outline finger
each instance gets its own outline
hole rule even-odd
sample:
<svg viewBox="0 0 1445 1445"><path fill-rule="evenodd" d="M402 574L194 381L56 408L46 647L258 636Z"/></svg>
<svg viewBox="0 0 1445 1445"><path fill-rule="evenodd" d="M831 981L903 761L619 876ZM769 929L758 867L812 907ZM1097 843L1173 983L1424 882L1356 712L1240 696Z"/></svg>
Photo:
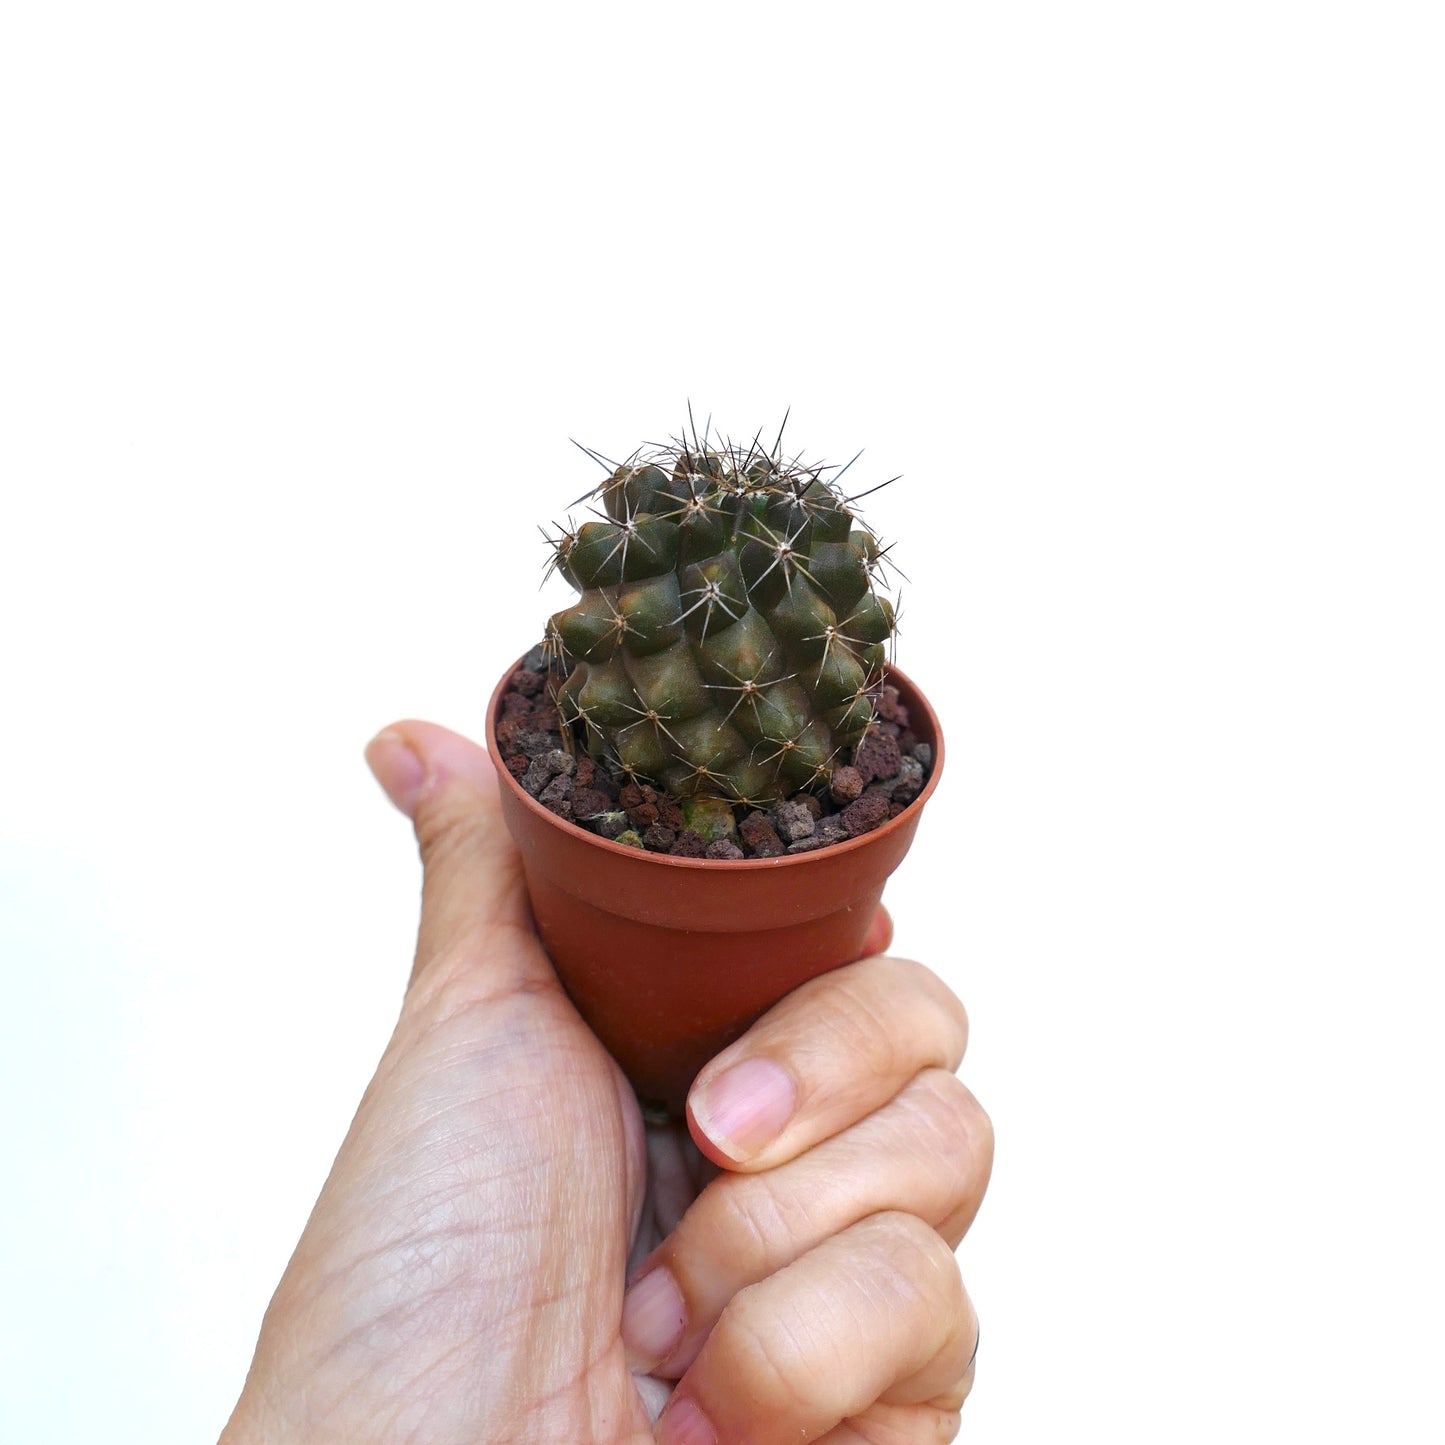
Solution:
<svg viewBox="0 0 1445 1445"><path fill-rule="evenodd" d="M501 817L495 766L486 751L462 736L432 723L404 720L381 732L365 749L368 763L388 797L414 824L424 869L422 911L413 983L439 960L450 957L493 958L512 967L529 963L545 976L547 969L541 950L492 947L505 934L532 930L520 860Z"/></svg>
<svg viewBox="0 0 1445 1445"><path fill-rule="evenodd" d="M739 1294L729 1305L661 1417L659 1439L666 1445L747 1440L762 1445L816 1441L845 1421L861 1416L876 1405L923 1406L948 1397L965 1375L978 1329L952 1253L937 1233L910 1213L876 1214L827 1241L779 1273Z"/></svg>
<svg viewBox="0 0 1445 1445"><path fill-rule="evenodd" d="M974 1348L961 1377L951 1386L922 1404L902 1405L879 1401L862 1413L845 1421L819 1439L816 1445L911 1445L915 1442L952 1441L957 1435L960 1424L960 1412L973 1388L979 1344L978 1323L974 1316Z"/></svg>
<svg viewBox="0 0 1445 1445"><path fill-rule="evenodd" d="M974 1359L970 1359L962 1378L935 1398L919 1405L901 1405L879 1402L820 1437L816 1445L919 1445L923 1442L953 1441L959 1432L961 1410L973 1387L978 1340L975 1321Z"/></svg>
<svg viewBox="0 0 1445 1445"><path fill-rule="evenodd" d="M960 1001L931 971L912 961L884 956L865 959L812 980L792 992L702 1070L689 1093L686 1115L701 1152L726 1169L770 1169L845 1128L888 1101L923 1068L940 1067L952 1072L961 1061L967 1040L967 1017Z"/></svg>
<svg viewBox="0 0 1445 1445"><path fill-rule="evenodd" d="M894 934L893 922L886 908L879 904L858 957L868 957L885 953L891 944Z"/></svg>
<svg viewBox="0 0 1445 1445"><path fill-rule="evenodd" d="M960 1429L961 1387L947 1394L940 1403L915 1406L876 1404L862 1414L844 1422L818 1439L817 1445L921 1445L955 1440Z"/></svg>
<svg viewBox="0 0 1445 1445"><path fill-rule="evenodd" d="M887 1105L791 1162L761 1173L725 1173L712 1182L691 1205L676 1228L644 1262L623 1303L622 1334L633 1369L676 1378L691 1364L731 1300L748 1287L763 1281L871 1215L899 1210L914 1214L937 1231L950 1248L956 1247L978 1211L988 1183L994 1148L992 1124L975 1098L955 1076L936 1068L919 1074Z"/></svg>

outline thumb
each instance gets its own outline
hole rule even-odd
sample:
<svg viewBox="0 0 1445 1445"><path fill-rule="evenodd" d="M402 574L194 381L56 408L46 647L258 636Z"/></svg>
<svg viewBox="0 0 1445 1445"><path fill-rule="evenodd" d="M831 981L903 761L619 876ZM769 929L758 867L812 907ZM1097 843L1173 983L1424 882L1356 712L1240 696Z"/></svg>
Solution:
<svg viewBox="0 0 1445 1445"><path fill-rule="evenodd" d="M440 959L464 970L525 969L534 953L536 967L546 967L541 949L517 949L518 930L532 935L532 924L520 860L501 815L495 765L485 749L458 734L433 723L410 720L386 728L368 744L365 755L372 772L394 805L413 822L423 865L422 911L412 983Z"/></svg>

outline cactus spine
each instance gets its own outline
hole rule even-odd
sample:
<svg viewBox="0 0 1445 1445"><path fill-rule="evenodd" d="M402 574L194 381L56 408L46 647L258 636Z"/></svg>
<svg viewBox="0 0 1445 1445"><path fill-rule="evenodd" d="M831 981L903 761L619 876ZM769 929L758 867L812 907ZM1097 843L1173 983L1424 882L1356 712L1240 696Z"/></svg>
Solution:
<svg viewBox="0 0 1445 1445"><path fill-rule="evenodd" d="M834 468L782 460L780 453L699 440L645 449L614 470L587 498L597 518L560 532L552 563L581 594L575 603L549 619L546 637L560 713L592 755L681 798L705 795L761 804L824 783L874 720L874 702L895 628L894 609L879 590L884 550L828 475Z"/></svg>

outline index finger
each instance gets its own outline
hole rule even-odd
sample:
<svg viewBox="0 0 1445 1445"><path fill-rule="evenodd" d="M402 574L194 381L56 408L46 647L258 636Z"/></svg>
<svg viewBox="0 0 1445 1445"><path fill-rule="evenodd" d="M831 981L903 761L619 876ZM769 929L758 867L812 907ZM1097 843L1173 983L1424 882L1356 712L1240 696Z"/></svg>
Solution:
<svg viewBox="0 0 1445 1445"><path fill-rule="evenodd" d="M773 1168L845 1129L888 1102L924 1068L957 1069L967 1044L968 1022L962 1003L932 971L910 959L869 957L814 979L793 991L701 1071L688 1096L687 1114L690 1130L701 1151L721 1168L749 1171Z"/></svg>

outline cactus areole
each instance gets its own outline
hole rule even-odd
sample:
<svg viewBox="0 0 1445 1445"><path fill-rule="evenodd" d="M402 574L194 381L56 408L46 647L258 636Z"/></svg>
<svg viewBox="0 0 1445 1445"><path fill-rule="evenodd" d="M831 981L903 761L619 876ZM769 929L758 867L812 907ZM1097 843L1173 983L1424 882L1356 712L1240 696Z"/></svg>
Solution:
<svg viewBox="0 0 1445 1445"><path fill-rule="evenodd" d="M879 590L887 551L856 515L838 483L840 469L784 460L779 451L702 442L694 439L646 449L615 469L587 498L593 518L560 530L551 563L580 593L576 602L549 619L545 639L558 709L579 747L596 760L680 798L713 797L758 806L823 785L870 727L895 625L893 608Z"/></svg>

